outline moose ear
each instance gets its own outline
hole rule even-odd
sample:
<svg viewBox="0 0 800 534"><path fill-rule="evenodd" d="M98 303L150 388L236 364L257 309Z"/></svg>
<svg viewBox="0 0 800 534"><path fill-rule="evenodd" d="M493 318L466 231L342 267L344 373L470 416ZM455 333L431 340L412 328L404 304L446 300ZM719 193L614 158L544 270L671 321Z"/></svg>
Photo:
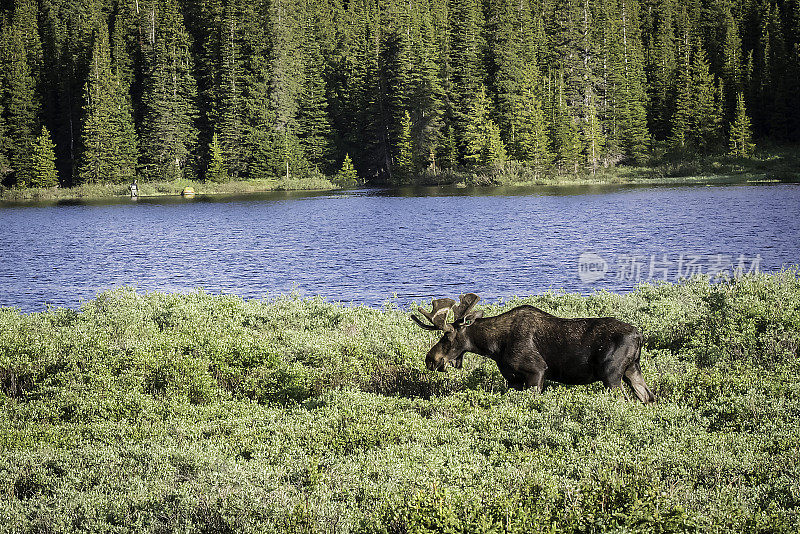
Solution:
<svg viewBox="0 0 800 534"><path fill-rule="evenodd" d="M473 324L475 320L483 317L484 313L483 311L478 311L469 314L463 318L461 324L464 326L469 326Z"/></svg>

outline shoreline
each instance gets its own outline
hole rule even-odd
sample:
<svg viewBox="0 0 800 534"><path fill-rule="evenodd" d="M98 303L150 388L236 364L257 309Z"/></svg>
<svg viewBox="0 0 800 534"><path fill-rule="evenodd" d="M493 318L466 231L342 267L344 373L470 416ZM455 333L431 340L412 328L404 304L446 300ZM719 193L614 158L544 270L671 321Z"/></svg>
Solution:
<svg viewBox="0 0 800 534"><path fill-rule="evenodd" d="M800 147L766 148L751 158L735 158L728 156L709 156L686 160L663 161L654 165L633 167L621 165L574 174L551 172L539 174L526 165L511 161L500 167L448 170L435 175L424 173L414 183L401 185L383 184L365 184L360 187L398 188L449 187L461 188L476 187L495 188L510 187L609 185L681 185L800 183ZM197 195L241 195L288 191L331 191L344 189L323 175L305 178L244 180L219 183L184 180L173 182L140 182L138 198L180 196L185 187L192 187ZM129 184L84 184L70 188L47 188L17 189L0 187L0 203L29 203L76 200L94 200L130 198Z"/></svg>

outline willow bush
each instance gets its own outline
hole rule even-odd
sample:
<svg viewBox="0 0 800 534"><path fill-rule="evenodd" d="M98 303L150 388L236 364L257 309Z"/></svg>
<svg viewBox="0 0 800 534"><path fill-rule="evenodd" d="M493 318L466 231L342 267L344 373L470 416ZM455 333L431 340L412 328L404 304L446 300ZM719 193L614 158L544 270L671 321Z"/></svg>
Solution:
<svg viewBox="0 0 800 534"><path fill-rule="evenodd" d="M378 309L289 296L257 301L204 293L168 294L120 290L103 293L77 310L55 309L25 315L9 307L0 310L0 527L9 532L473 532L676 532L795 532L800 526L800 437L800 281L797 270L712 283L701 277L677 284L644 285L627 294L597 292L587 296L554 292L485 305L488 316L527 303L564 317L613 315L638 326L647 339L642 356L643 373L659 401L650 407L629 402L597 385L569 387L552 383L542 395L508 390L494 363L470 354L461 369L442 374L426 371L422 357L438 336L415 327L406 311L390 304Z"/></svg>

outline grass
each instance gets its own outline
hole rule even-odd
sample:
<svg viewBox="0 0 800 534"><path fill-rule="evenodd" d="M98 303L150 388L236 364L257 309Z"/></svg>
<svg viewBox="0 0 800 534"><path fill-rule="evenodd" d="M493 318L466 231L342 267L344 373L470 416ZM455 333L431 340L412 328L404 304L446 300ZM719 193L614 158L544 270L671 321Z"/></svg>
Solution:
<svg viewBox="0 0 800 534"><path fill-rule="evenodd" d="M222 183L200 182L185 180L170 182L139 182L139 194L143 197L174 195L180 195L185 187L192 187L197 194L207 195L218 194L240 194L269 191L292 190L322 190L337 189L338 187L323 176L319 175L302 178L283 178L235 181ZM0 188L0 201L43 201L77 199L95 199L130 196L129 184L85 184L70 188L30 188L26 189Z"/></svg>
<svg viewBox="0 0 800 534"><path fill-rule="evenodd" d="M694 156L683 158L661 156L648 164L639 166L621 165L605 167L601 166L594 170L580 169L577 173L555 168L542 172L517 162L508 162L502 166L489 166L468 171L464 170L446 171L434 175L429 173L420 178L425 184L456 184L468 186L517 185L521 186L544 185L619 184L701 184L763 182L800 182L800 150L795 146L764 146L751 157L742 158L725 155Z"/></svg>
<svg viewBox="0 0 800 534"><path fill-rule="evenodd" d="M130 290L107 291L80 307L27 314L0 308L0 530L8 532L350 532L369 533L478 532L796 532L800 526L800 286L797 269L716 284L700 277L678 285L644 285L626 295L598 292L588 296L551 293L484 306L489 315L526 302L565 317L613 315L637 325L647 337L642 359L645 377L659 402L648 406L628 402L595 386L550 386L542 395L508 390L494 363L469 354L463 369L443 374L425 371L422 357L438 336L415 327L403 309L354 307L292 296L260 301L205 294L140 294Z"/></svg>

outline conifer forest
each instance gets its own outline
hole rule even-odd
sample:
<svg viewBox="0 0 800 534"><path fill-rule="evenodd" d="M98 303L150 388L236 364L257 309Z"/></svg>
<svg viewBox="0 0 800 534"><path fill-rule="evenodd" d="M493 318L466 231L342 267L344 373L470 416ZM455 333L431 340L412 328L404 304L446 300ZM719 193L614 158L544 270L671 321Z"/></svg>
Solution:
<svg viewBox="0 0 800 534"><path fill-rule="evenodd" d="M542 171L576 172L619 164L640 165L657 158L720 154L747 156L757 144L800 142L800 0L173 0L1 0L0 5L0 174L3 185L18 188L183 179L218 181L335 174L345 165L347 174L367 183L411 184L421 174L517 162Z"/></svg>

